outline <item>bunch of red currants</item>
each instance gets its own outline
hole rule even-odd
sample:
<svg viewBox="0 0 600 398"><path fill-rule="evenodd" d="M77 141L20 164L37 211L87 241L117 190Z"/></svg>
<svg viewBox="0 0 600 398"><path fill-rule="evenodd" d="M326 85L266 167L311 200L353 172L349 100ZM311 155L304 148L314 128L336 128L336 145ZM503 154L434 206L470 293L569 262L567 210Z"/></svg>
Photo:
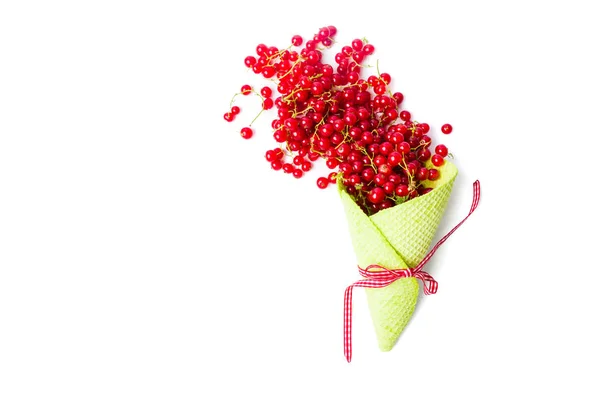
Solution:
<svg viewBox="0 0 600 398"><path fill-rule="evenodd" d="M322 28L306 43L299 34L292 37L292 45L285 49L259 44L254 55L247 56L244 61L246 66L276 84L277 97L273 98L273 90L266 86L257 91L249 85L242 86L239 95L257 94L262 101L262 112L276 107L277 117L272 121L273 137L279 146L266 152L265 157L273 168L300 178L312 168L313 163L322 157L331 171L328 176L317 178L317 187L324 188L339 181L360 207L369 215L427 193L432 189L421 184L427 180L437 180L448 153L447 147L440 144L431 150L430 125L412 120L411 113L400 108L404 98L403 93L390 91L391 75L378 72L363 79L361 75L364 60L375 51L374 46L363 39L356 39L335 54L335 66L322 61L323 52L333 46L337 29L332 26ZM240 107L233 105L235 95L223 119L232 122L240 112ZM239 131L242 137L248 140L254 134L250 124ZM451 124L444 124L440 129L446 135L452 132Z"/></svg>

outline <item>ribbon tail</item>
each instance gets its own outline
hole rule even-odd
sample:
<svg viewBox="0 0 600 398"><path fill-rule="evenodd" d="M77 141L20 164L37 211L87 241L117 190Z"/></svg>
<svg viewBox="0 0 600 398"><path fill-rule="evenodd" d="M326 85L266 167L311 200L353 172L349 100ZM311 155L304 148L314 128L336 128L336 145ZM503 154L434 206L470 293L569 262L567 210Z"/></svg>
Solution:
<svg viewBox="0 0 600 398"><path fill-rule="evenodd" d="M423 284L423 290L425 295L431 295L437 293L438 287L438 282L429 274L425 272L423 272L417 277L422 280Z"/></svg>
<svg viewBox="0 0 600 398"><path fill-rule="evenodd" d="M344 299L344 354L348 363L352 362L351 361L352 355L352 307L353 285L351 285L345 290Z"/></svg>

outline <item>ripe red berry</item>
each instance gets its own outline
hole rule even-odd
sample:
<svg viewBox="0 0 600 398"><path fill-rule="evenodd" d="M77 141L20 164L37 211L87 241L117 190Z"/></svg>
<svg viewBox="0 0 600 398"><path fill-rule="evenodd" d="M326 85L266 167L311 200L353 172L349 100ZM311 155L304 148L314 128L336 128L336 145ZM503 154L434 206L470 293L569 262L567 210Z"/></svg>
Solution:
<svg viewBox="0 0 600 398"><path fill-rule="evenodd" d="M284 173L289 174L291 174L294 170L295 169L293 165L289 163L284 163L282 168L283 168Z"/></svg>
<svg viewBox="0 0 600 398"><path fill-rule="evenodd" d="M363 169L361 173L361 178L362 176L363 181L368 182L366 183L373 181L374 178L376 174L373 168L369 167L364 169Z"/></svg>
<svg viewBox="0 0 600 398"><path fill-rule="evenodd" d="M274 104L272 99L270 98L265 98L263 101L262 107L264 110L268 110L272 108L273 108Z"/></svg>
<svg viewBox="0 0 600 398"><path fill-rule="evenodd" d="M416 174L417 179L421 181L427 180L429 175L429 171L426 167L422 167L420 168L419 168Z"/></svg>
<svg viewBox="0 0 600 398"><path fill-rule="evenodd" d="M403 197L408 195L409 194L409 190L407 185L402 184L397 186L395 192L397 196Z"/></svg>
<svg viewBox="0 0 600 398"><path fill-rule="evenodd" d="M251 138L253 136L253 132L251 128L249 127L243 127L240 132L240 136L241 134L242 138L247 139Z"/></svg>
<svg viewBox="0 0 600 398"><path fill-rule="evenodd" d="M255 57L253 56L247 56L244 61L244 62L247 67L251 67L256 64L257 61Z"/></svg>
<svg viewBox="0 0 600 398"><path fill-rule="evenodd" d="M317 180L317 185L320 189L324 189L328 186L330 181L325 177L319 177Z"/></svg>
<svg viewBox="0 0 600 398"><path fill-rule="evenodd" d="M428 179L432 181L434 181L438 179L439 177L439 170L435 169L429 169L428 175Z"/></svg>
<svg viewBox="0 0 600 398"><path fill-rule="evenodd" d="M249 85L246 84L241 87L241 93L244 95L249 95L251 93L252 89L253 88Z"/></svg>
<svg viewBox="0 0 600 398"><path fill-rule="evenodd" d="M453 128L450 124L444 124L441 129L443 134L450 134L452 132Z"/></svg>
<svg viewBox="0 0 600 398"><path fill-rule="evenodd" d="M379 151L382 155L386 155L386 156L390 154L394 151L394 146L389 142L383 142L379 147Z"/></svg>
<svg viewBox="0 0 600 398"><path fill-rule="evenodd" d="M448 154L448 150L446 146L442 144L440 144L435 147L435 153L443 157L446 157Z"/></svg>
<svg viewBox="0 0 600 398"><path fill-rule="evenodd" d="M367 55L373 54L375 47L374 46L370 44L367 44L363 46L363 52Z"/></svg>
<svg viewBox="0 0 600 398"><path fill-rule="evenodd" d="M378 204L384 201L386 195L385 191L382 188L378 187L374 187L369 193L367 197L368 201L373 204Z"/></svg>
<svg viewBox="0 0 600 398"><path fill-rule="evenodd" d="M434 166L438 167L442 166L445 162L443 157L442 156L438 154L435 154L431 157L431 161Z"/></svg>
<svg viewBox="0 0 600 398"><path fill-rule="evenodd" d="M404 110L400 112L400 119L402 119L404 121L410 121L411 117L411 113L405 110Z"/></svg>
<svg viewBox="0 0 600 398"><path fill-rule="evenodd" d="M404 141L405 142L401 142L398 146L398 150L402 153L407 154L410 152L411 148L409 143Z"/></svg>
<svg viewBox="0 0 600 398"><path fill-rule="evenodd" d="M228 112L224 114L224 119L228 122L232 122L234 120L235 116L232 112Z"/></svg>
<svg viewBox="0 0 600 398"><path fill-rule="evenodd" d="M338 173L336 172L331 172L330 174L329 172L328 178L329 182L334 184L338 182L337 181Z"/></svg>
<svg viewBox="0 0 600 398"><path fill-rule="evenodd" d="M352 44L352 49L355 51L360 51L363 47L363 41L359 39L354 39L351 44Z"/></svg>
<svg viewBox="0 0 600 398"><path fill-rule="evenodd" d="M387 177L386 175L381 173L376 173L373 179L373 180L377 186L383 186L387 181Z"/></svg>
<svg viewBox="0 0 600 398"><path fill-rule="evenodd" d="M276 72L275 68L274 68L270 66L265 66L261 71L262 75L266 78L270 78L274 76Z"/></svg>
<svg viewBox="0 0 600 398"><path fill-rule="evenodd" d="M267 150L265 154L265 159L269 162L273 162L273 161L277 160L277 156L273 150Z"/></svg>
<svg viewBox="0 0 600 398"><path fill-rule="evenodd" d="M424 162L430 159L431 157L431 152L426 148L422 148L417 152L418 158L421 162Z"/></svg>
<svg viewBox="0 0 600 398"><path fill-rule="evenodd" d="M271 97L272 93L272 89L270 87L266 86L265 86L261 88L260 92L263 97L267 98Z"/></svg>
<svg viewBox="0 0 600 398"><path fill-rule="evenodd" d="M393 167L399 165L402 160L402 154L396 151L393 152L388 155L388 161L389 165Z"/></svg>
<svg viewBox="0 0 600 398"><path fill-rule="evenodd" d="M303 42L303 38L299 35L294 35L291 40L292 44L292 45L297 47L301 45Z"/></svg>
<svg viewBox="0 0 600 398"><path fill-rule="evenodd" d="M386 194L391 195L394 193L396 187L394 183L390 181L385 182L382 188L383 188Z"/></svg>

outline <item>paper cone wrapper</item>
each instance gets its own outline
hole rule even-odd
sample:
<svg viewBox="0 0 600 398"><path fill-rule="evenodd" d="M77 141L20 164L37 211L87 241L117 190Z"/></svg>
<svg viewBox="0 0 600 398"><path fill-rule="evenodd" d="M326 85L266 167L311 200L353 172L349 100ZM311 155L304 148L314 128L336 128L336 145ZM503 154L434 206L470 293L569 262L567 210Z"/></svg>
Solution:
<svg viewBox="0 0 600 398"><path fill-rule="evenodd" d="M423 184L434 189L429 193L377 213L369 217L354 201L349 194L345 192L341 183L338 186L346 214L353 247L357 258L358 264L363 269L372 264L377 264L390 269L401 269L416 266L426 255L435 235L447 205L457 173L457 168L447 161L440 169L440 178L436 181L428 181ZM382 351L390 351L403 330L408 323L414 311L420 287L415 278L402 278L383 288L365 288L367 299L379 346Z"/></svg>

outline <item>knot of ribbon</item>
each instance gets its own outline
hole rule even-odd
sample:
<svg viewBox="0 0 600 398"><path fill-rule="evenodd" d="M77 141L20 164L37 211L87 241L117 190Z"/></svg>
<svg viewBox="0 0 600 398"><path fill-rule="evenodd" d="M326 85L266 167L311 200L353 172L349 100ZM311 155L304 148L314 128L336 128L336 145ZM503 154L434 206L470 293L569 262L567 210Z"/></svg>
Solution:
<svg viewBox="0 0 600 398"><path fill-rule="evenodd" d="M438 284L433 277L422 269L425 263L421 262L416 268L396 269L390 269L376 264L370 265L365 269L359 268L360 275L365 279L357 282L352 286L367 287L384 287L401 278L408 278L413 277L419 279L423 282L424 292L426 295L435 294L438 288Z"/></svg>
<svg viewBox="0 0 600 398"><path fill-rule="evenodd" d="M390 269L377 264L372 264L363 269L359 267L359 272L363 279L356 282L346 288L344 296L344 354L348 362L351 362L352 352L352 295L354 287L375 288L382 288L387 286L399 279L413 277L422 281L423 285L424 294L428 295L437 293L438 284L432 276L426 272L422 270L424 266L431 258L437 250L468 218L478 206L480 197L480 184L478 180L473 183L473 200L470 211L465 218L461 221L442 238L432 248L416 267L403 269Z"/></svg>

